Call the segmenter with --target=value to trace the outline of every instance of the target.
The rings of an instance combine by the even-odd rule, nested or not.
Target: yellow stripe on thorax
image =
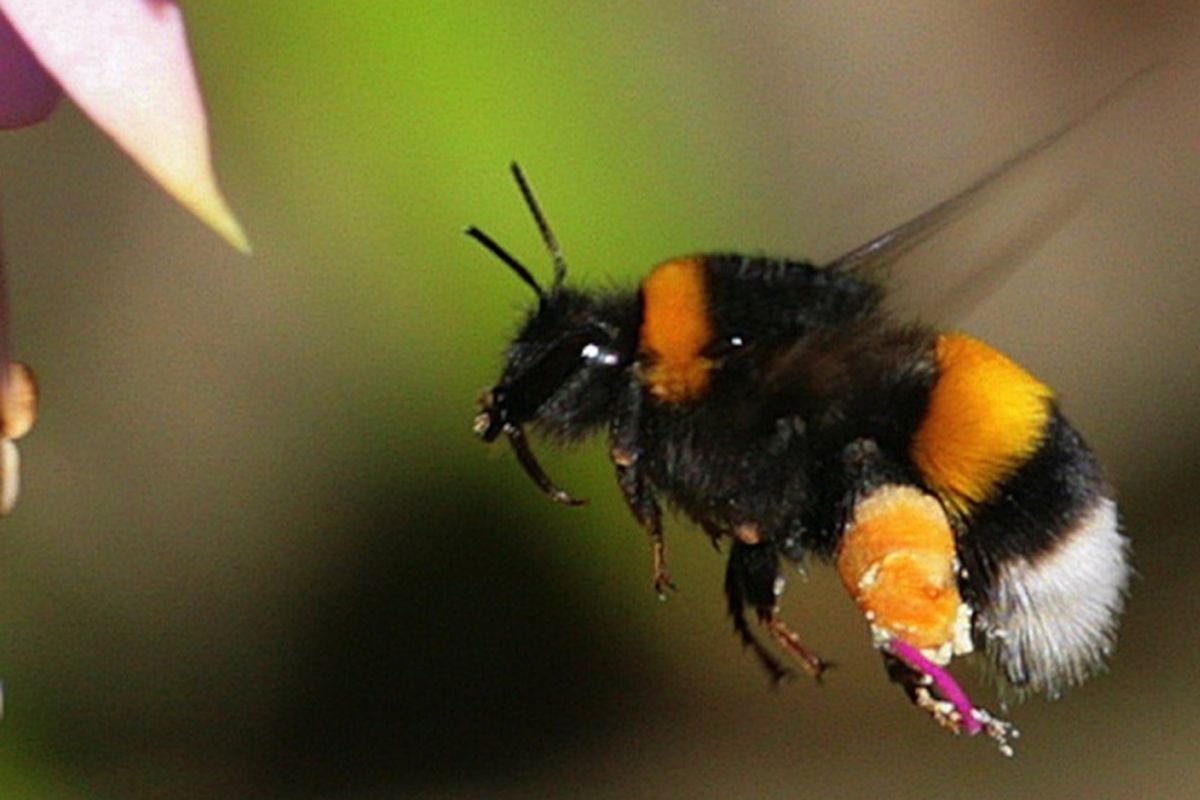
[[[895,636],[919,648],[927,649],[942,664],[953,654],[970,651],[970,641],[965,629],[969,614],[962,611],[963,604],[957,588],[955,539],[944,509],[935,498],[912,486],[886,485],[858,502],[841,540],[837,556],[837,569],[848,592],[870,621],[874,631],[885,637]]]
[[[928,409],[912,443],[912,455],[923,476],[949,506],[966,515],[972,505],[986,501],[997,487],[1037,451],[1049,419],[1052,391],[1007,357],[985,343],[956,332],[939,336],[936,349],[939,377],[930,394]]]
[[[703,262],[696,259],[679,259],[666,262],[654,268],[642,283],[643,315],[640,337],[640,348],[646,365],[642,372],[643,379],[654,396],[665,402],[678,403],[697,398],[707,387],[713,362],[702,354],[713,338],[708,302],[708,289]]]

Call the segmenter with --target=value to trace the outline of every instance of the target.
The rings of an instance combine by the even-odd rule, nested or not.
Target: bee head
[[[465,231],[509,267],[536,295],[536,301],[507,353],[505,366],[499,381],[482,395],[473,430],[487,443],[505,434],[527,474],[554,499],[569,504],[581,503],[552,483],[531,452],[524,430],[526,423],[561,439],[580,438],[606,419],[620,369],[630,363],[634,344],[629,338],[629,326],[621,325],[605,301],[590,294],[565,287],[566,266],[561,251],[518,165],[512,164],[513,173],[555,263],[554,280],[548,289],[541,286],[525,266],[480,229],[471,226]]]

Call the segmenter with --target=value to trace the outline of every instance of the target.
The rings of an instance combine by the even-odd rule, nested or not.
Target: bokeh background
[[[1200,463],[1200,56],[1194,3],[891,4],[255,3],[209,0],[186,9],[224,186],[256,245],[245,260],[178,208],[68,104],[47,124],[0,136],[0,173],[16,355],[36,366],[45,396],[41,423],[23,444],[25,491],[17,513],[0,523],[0,665],[7,705],[0,729],[0,796],[30,798],[748,797],[1200,797],[1200,649],[1196,632]],[[821,688],[800,679],[774,690],[730,633],[720,594],[723,559],[680,520],[669,529],[678,594],[660,605],[649,591],[648,547],[622,506],[600,443],[544,459],[553,476],[593,502],[582,510],[553,506],[537,493],[502,447],[489,452],[469,434],[476,395],[494,376],[528,291],[460,231],[480,224],[545,275],[550,267],[505,166],[519,158],[538,189],[580,284],[632,283],[656,260],[694,250],[735,249],[827,259],[931,205],[1081,110],[1132,71],[1171,58],[903,272],[915,305],[989,264],[1019,263],[949,320],[997,343],[1054,385],[1119,485],[1139,572],[1111,673],[1053,703],[1037,699],[1011,711],[1024,732],[1014,760],[936,729],[887,683],[858,615],[826,568],[791,582],[784,609],[812,646],[840,664]]]

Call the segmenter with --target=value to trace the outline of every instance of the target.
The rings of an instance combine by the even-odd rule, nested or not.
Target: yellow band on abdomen
[[[1051,414],[1052,391],[1005,355],[986,344],[964,334],[941,334],[935,347],[940,376],[930,394],[928,408],[912,442],[912,457],[927,483],[956,511],[967,515],[973,505],[986,501],[997,487],[1036,452]]]

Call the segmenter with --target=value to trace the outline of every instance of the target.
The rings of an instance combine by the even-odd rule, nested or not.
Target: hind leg
[[[891,679],[902,687],[915,705],[930,714],[936,722],[956,733],[985,734],[997,743],[1002,754],[1012,757],[1014,750],[1009,740],[1019,738],[1019,731],[1009,722],[994,716],[985,709],[975,706],[947,670],[926,657],[915,647],[894,639],[884,645],[883,654],[885,667]]]

